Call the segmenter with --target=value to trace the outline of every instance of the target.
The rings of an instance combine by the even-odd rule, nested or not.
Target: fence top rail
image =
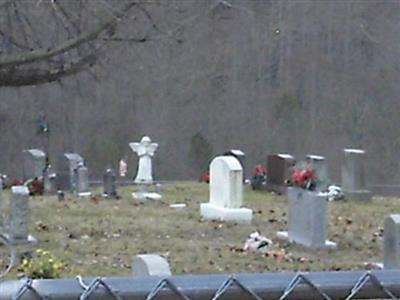
[[[24,280],[4,281],[0,283],[0,300],[11,299],[21,300],[30,299],[49,299],[56,300],[85,299],[91,295],[95,295],[94,299],[144,299],[150,295],[149,299],[153,299],[154,290],[161,296],[171,299],[213,299],[215,294],[227,293],[230,299],[243,299],[244,292],[249,294],[253,293],[261,298],[276,299],[314,299],[318,298],[333,299],[345,299],[350,295],[357,296],[357,299],[367,298],[372,299],[387,298],[388,294],[400,296],[400,270],[383,270],[374,272],[364,271],[346,271],[295,273],[291,272],[273,273],[254,273],[198,275],[192,275],[172,276],[163,278],[159,277],[128,277],[90,278],[79,280],[75,278],[63,279]]]

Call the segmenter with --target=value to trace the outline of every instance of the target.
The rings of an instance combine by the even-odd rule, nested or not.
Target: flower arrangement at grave
[[[285,182],[289,186],[299,187],[303,189],[314,191],[316,188],[318,184],[319,180],[317,175],[316,174],[315,170],[312,169],[308,167],[301,164],[296,166],[295,166],[291,174],[289,179]]]
[[[61,278],[62,272],[66,269],[66,265],[62,261],[57,259],[48,251],[41,249],[37,249],[34,256],[31,258],[24,258],[18,270],[23,276],[34,279],[40,279]]]

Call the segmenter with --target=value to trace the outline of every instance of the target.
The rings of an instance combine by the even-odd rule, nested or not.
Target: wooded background
[[[120,157],[128,157],[130,178],[135,175],[136,157],[127,144],[139,140],[145,134],[160,144],[154,162],[155,177],[162,180],[197,179],[208,166],[209,159],[230,148],[242,149],[246,154],[246,173],[250,173],[255,164],[266,163],[266,155],[275,152],[291,153],[301,161],[307,153],[325,155],[329,161],[331,177],[339,181],[342,149],[346,147],[366,149],[368,178],[373,183],[398,183],[399,176],[400,112],[399,58],[400,54],[400,1],[348,0],[326,1],[210,0],[160,1],[147,3],[146,12],[134,11],[119,23],[112,36],[90,69],[50,83],[17,87],[7,86],[0,88],[0,146],[1,152],[0,171],[17,177],[22,167],[19,154],[26,148],[43,148],[43,139],[36,134],[36,120],[43,111],[50,125],[50,159],[54,161],[63,152],[77,152],[86,159],[92,178],[100,178],[107,166],[116,167]],[[42,43],[68,39],[67,31],[58,17],[52,16],[51,0],[31,0],[18,3],[32,17],[31,26],[40,25],[36,31],[25,31],[28,39],[37,34]],[[86,0],[95,9],[87,13],[74,6],[79,1],[59,0],[58,4],[68,6],[71,13],[81,13],[81,23],[90,28],[92,14],[98,15],[122,2]],[[10,1],[3,0],[0,6],[4,13],[0,19],[0,32],[20,34],[19,19],[10,17]],[[18,49],[5,34],[0,34],[1,55],[13,53]]]

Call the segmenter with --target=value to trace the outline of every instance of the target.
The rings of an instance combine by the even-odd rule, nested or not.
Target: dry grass
[[[83,276],[109,276],[130,274],[131,260],[135,255],[143,253],[157,253],[167,258],[174,274],[191,273],[217,273],[313,270],[340,270],[365,268],[364,262],[382,261],[383,231],[383,220],[387,215],[400,211],[400,201],[393,199],[374,199],[371,203],[341,202],[330,203],[329,239],[338,243],[338,249],[334,251],[311,251],[279,241],[275,238],[277,231],[286,229],[287,215],[287,203],[286,198],[263,192],[255,192],[245,188],[245,206],[252,208],[255,214],[252,225],[243,225],[201,221],[199,211],[199,203],[208,201],[208,185],[196,183],[177,183],[163,186],[163,202],[142,204],[132,199],[131,194],[134,188],[126,188],[119,190],[122,196],[121,200],[101,200],[95,203],[86,198],[77,198],[70,196],[63,202],[58,202],[56,197],[36,197],[31,199],[32,219],[32,228],[31,233],[41,241],[41,247],[52,252],[55,256],[64,260],[69,266],[63,277],[70,277],[79,274]],[[241,248],[248,235],[257,230],[274,241],[274,250],[278,251],[284,249],[286,255],[275,255],[265,256],[255,253],[242,253]],[[185,202],[188,206],[182,209],[170,208],[168,204]]]

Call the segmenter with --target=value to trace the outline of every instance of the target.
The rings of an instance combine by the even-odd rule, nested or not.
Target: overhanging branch
[[[94,52],[73,63],[56,68],[42,69],[44,68],[28,68],[0,69],[0,86],[14,86],[14,87],[40,84],[53,82],[59,80],[60,78],[76,74],[80,72],[86,68],[90,67],[96,62],[97,56]]]
[[[130,9],[138,3],[136,1],[132,1],[127,4],[118,12],[112,17],[100,25],[92,31],[84,33],[80,35],[73,39],[69,40],[55,48],[50,50],[37,50],[27,53],[9,56],[4,56],[0,57],[0,69],[20,66],[26,64],[40,61],[45,60],[60,54],[64,53],[81,45],[88,42],[95,40],[101,33],[107,29],[112,26],[122,18],[123,18]],[[5,72],[2,69],[1,72]]]

